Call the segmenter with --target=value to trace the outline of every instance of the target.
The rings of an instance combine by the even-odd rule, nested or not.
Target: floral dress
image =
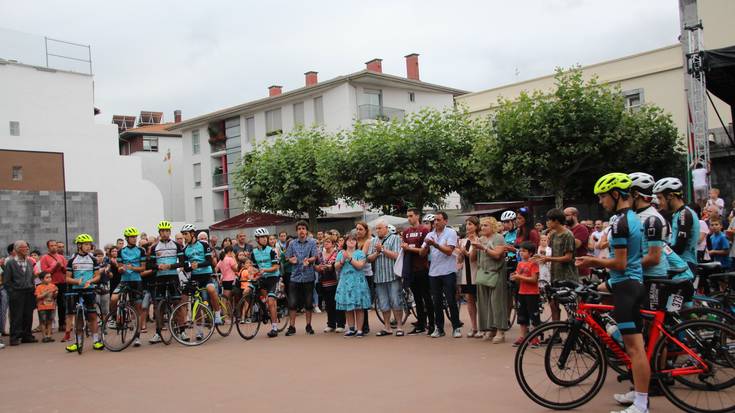
[[[365,309],[370,308],[371,304],[370,291],[366,280],[362,270],[357,270],[350,262],[345,261],[340,273],[335,298],[337,310],[348,311]],[[353,259],[358,261],[367,259],[362,250],[356,250],[353,254]],[[337,257],[337,262],[341,261],[343,257],[344,251],[340,251]]]

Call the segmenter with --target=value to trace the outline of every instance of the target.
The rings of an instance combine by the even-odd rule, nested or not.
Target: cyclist
[[[92,254],[92,248],[93,238],[88,234],[80,234],[74,239],[78,251],[67,261],[66,282],[71,288],[71,292],[66,292],[66,325],[69,329],[73,324],[77,305],[80,294],[84,303],[93,340],[93,350],[103,350],[104,346],[100,339],[96,310],[96,295],[91,288],[100,280],[99,264]],[[77,352],[79,344],[75,342],[65,348],[69,352]],[[74,325],[75,329],[80,327]]]
[[[173,298],[178,298],[181,296],[179,279],[177,269],[183,266],[184,260],[184,255],[183,246],[171,239],[171,234],[172,224],[168,221],[163,220],[157,225],[159,236],[158,242],[151,247],[151,260],[156,273],[156,287],[153,292],[153,297],[155,301],[165,296],[166,292]],[[158,332],[149,340],[150,344],[160,343],[162,340]]]
[[[137,245],[137,238],[140,234],[139,230],[134,227],[126,227],[123,233],[127,245],[118,251],[118,270],[121,275],[120,282],[114,291],[111,297],[110,311],[114,313],[116,310],[120,292],[125,285],[132,291],[131,298],[135,303],[137,313],[140,315],[142,321],[141,326],[145,324],[145,319],[146,315],[142,308],[142,298],[143,294],[141,273],[146,270],[146,253],[144,249]],[[137,347],[141,345],[139,337],[135,336],[133,345]]]
[[[602,258],[590,256],[577,257],[575,262],[578,267],[607,267],[610,272],[610,278],[598,287],[599,290],[612,292],[614,300],[613,318],[617,321],[619,330],[623,336],[625,351],[630,356],[635,390],[633,405],[618,413],[648,413],[648,390],[650,379],[650,366],[645,353],[640,309],[645,299],[645,291],[643,286],[642,255],[643,232],[640,220],[631,209],[633,202],[631,195],[632,180],[624,173],[610,173],[600,178],[595,185],[594,191],[604,209],[615,214],[610,220],[612,229],[610,235],[610,258]]]
[[[661,209],[673,214],[671,222],[670,246],[674,252],[687,262],[693,273],[697,264],[697,247],[700,229],[699,219],[696,213],[690,208],[686,206],[683,197],[683,186],[681,182],[678,178],[667,177],[657,181],[653,188],[653,192],[658,199]]]
[[[630,192],[634,209],[641,222],[644,235],[642,239],[642,265],[644,278],[650,278],[667,277],[668,261],[663,254],[668,226],[665,220],[652,204],[653,195],[651,191],[655,183],[653,176],[642,172],[637,172],[628,175],[632,182]]]
[[[219,298],[217,292],[215,280],[213,276],[212,258],[211,249],[208,244],[197,239],[195,226],[191,224],[187,224],[182,227],[181,232],[183,234],[185,243],[184,252],[184,271],[191,274],[191,280],[196,282],[199,288],[206,288],[209,298],[208,300],[214,311],[215,324],[223,324],[219,306]]]
[[[506,246],[505,246],[507,254],[508,270],[509,274],[515,271],[517,266],[516,247],[517,229],[515,223],[517,216],[515,212],[508,209],[501,214],[501,220],[504,231],[503,235],[505,240]]]
[[[258,269],[258,276],[261,280],[260,286],[262,290],[266,291],[268,295],[267,303],[272,323],[271,329],[267,335],[271,338],[278,336],[278,323],[276,303],[279,283],[279,261],[277,253],[269,244],[269,232],[264,228],[257,228],[254,233],[256,240],[257,246],[252,252],[252,259],[256,268]]]

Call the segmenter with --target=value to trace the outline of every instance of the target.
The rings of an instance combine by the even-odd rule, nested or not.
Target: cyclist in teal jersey
[[[98,318],[95,305],[96,296],[92,288],[100,279],[99,264],[92,254],[92,248],[93,238],[88,234],[81,234],[76,237],[77,252],[68,260],[66,275],[66,284],[71,287],[71,291],[66,293],[66,328],[70,330],[74,323],[74,317],[76,313],[76,308],[80,294],[83,300],[93,340],[93,350],[104,350],[104,344],[100,341]],[[65,348],[69,352],[77,352],[79,344],[75,342]]]
[[[673,213],[671,224],[670,245],[673,251],[688,263],[690,268],[694,273],[697,263],[697,246],[699,238],[700,227],[698,216],[691,208],[687,207],[684,201],[683,186],[678,178],[667,177],[657,181],[653,188],[653,192],[657,196],[659,204],[662,210]]]
[[[508,273],[511,273],[517,265],[518,258],[517,257],[516,243],[518,231],[515,224],[517,216],[514,211],[509,210],[501,213],[501,221],[503,226],[504,232],[503,236],[506,244],[505,246],[509,263],[511,267],[508,269]]]
[[[140,325],[145,325],[145,319],[146,315],[142,308],[142,282],[141,273],[146,270],[146,254],[145,250],[137,245],[137,238],[141,233],[134,227],[127,227],[123,232],[124,237],[127,245],[118,251],[118,270],[121,275],[120,282],[113,292],[110,302],[110,312],[115,313],[120,292],[125,285],[133,292],[130,300],[135,302],[136,310],[142,321]],[[140,346],[139,336],[134,339],[134,346]]]
[[[215,324],[223,324],[220,309],[216,283],[214,276],[212,261],[212,251],[208,244],[197,239],[195,226],[191,224],[187,224],[182,227],[181,232],[183,234],[185,243],[184,250],[184,271],[190,274],[192,281],[196,282],[199,288],[206,288],[208,295],[208,301],[215,313]]]
[[[267,336],[271,338],[278,336],[278,323],[276,303],[279,280],[279,260],[276,252],[269,244],[269,232],[264,228],[257,228],[254,233],[258,247],[252,251],[252,259],[255,266],[259,270],[256,276],[261,278],[261,289],[267,291],[268,296],[267,303],[272,323],[272,327]]]
[[[183,246],[171,239],[171,223],[167,221],[161,221],[158,225],[159,239],[157,243],[151,247],[151,254],[149,259],[156,273],[156,281],[158,286],[153,293],[153,299],[159,299],[165,296],[166,292],[172,297],[180,297],[180,284],[177,269],[184,266],[184,253]],[[162,341],[160,336],[157,332],[149,341],[151,345]]]
[[[663,248],[666,244],[667,225],[665,220],[652,204],[653,196],[651,191],[655,183],[654,179],[650,174],[639,172],[628,174],[632,182],[630,191],[634,209],[641,222],[643,234],[642,243],[642,265],[644,278],[668,277],[668,262],[663,253]]]
[[[643,273],[641,264],[643,231],[640,220],[632,210],[633,200],[630,195],[632,182],[628,175],[621,173],[610,173],[600,178],[595,185],[594,192],[599,197],[599,201],[605,210],[616,213],[611,219],[611,232],[609,237],[610,249],[610,258],[601,258],[589,256],[577,257],[575,263],[578,267],[605,267],[609,269],[611,277],[608,281],[597,288],[603,291],[611,291],[614,299],[613,316],[623,337],[625,351],[630,356],[635,391],[633,404],[619,413],[648,413],[648,391],[650,379],[650,366],[645,352],[640,309],[645,299],[645,291],[642,283]]]

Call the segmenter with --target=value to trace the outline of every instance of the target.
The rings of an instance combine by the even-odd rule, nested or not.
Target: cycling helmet
[[[259,228],[254,231],[254,236],[256,237],[269,236],[269,233],[267,229],[263,228]]]
[[[395,226],[391,224],[388,224],[387,227],[389,231],[390,234],[396,234],[397,232],[397,230]]]
[[[628,175],[632,182],[631,187],[632,188],[648,192],[655,184],[654,178],[649,174],[642,172],[636,172]]]
[[[125,237],[129,237],[141,235],[138,229],[134,227],[127,227],[126,229],[125,227],[123,234]]]
[[[79,234],[75,239],[75,244],[90,243],[94,242],[94,241],[91,235],[84,233],[83,234]]]
[[[435,216],[432,214],[426,214],[423,219],[423,222],[434,222],[435,220]]]
[[[669,193],[673,192],[677,193],[681,193],[683,187],[682,183],[678,178],[672,177],[663,178],[656,182],[653,188],[653,193]]]
[[[509,210],[504,212],[503,212],[501,216],[501,221],[510,221],[515,220],[517,215],[516,214],[514,211]]]
[[[631,188],[632,181],[627,174],[614,172],[607,174],[598,179],[598,180],[594,187],[594,194],[596,195],[603,194],[615,189],[627,191]]]
[[[159,222],[158,226],[158,230],[171,230],[172,228],[172,224],[168,221],[162,220],[164,221]]]
[[[185,224],[181,229],[181,231],[182,233],[187,232],[194,232],[196,231],[196,227],[192,224]]]

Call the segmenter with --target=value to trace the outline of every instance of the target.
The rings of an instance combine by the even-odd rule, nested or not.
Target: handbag
[[[492,272],[479,268],[478,267],[476,277],[476,284],[482,285],[491,288],[495,288],[498,282],[499,276],[498,272]]]

